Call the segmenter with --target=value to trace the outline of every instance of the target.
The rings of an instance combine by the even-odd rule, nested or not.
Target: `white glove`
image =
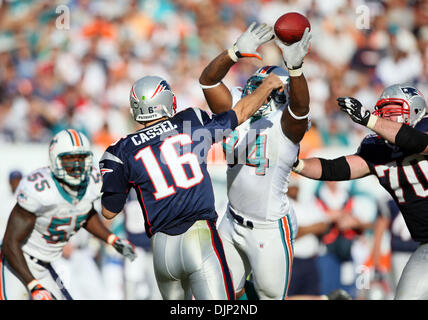
[[[308,52],[310,43],[310,40],[312,36],[309,32],[309,28],[306,28],[302,37],[299,41],[289,45],[287,45],[282,42],[276,39],[275,42],[282,52],[282,55],[286,65],[289,70],[295,70],[300,69],[303,63],[303,59]]]
[[[107,238],[107,243],[111,244],[117,252],[118,252],[125,257],[131,260],[132,262],[136,257],[136,250],[134,245],[128,241],[126,240],[121,239],[117,236],[113,234],[112,234]]]
[[[261,24],[256,27],[256,22],[253,22],[243,34],[239,37],[234,45],[229,50],[229,55],[234,62],[243,57],[255,57],[262,61],[260,54],[256,50],[259,46],[273,39],[274,35],[273,28],[268,26],[265,24]]]

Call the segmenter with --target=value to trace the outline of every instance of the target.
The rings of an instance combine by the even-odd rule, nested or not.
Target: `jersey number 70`
[[[416,196],[420,198],[424,198],[428,197],[428,190],[423,186],[428,184],[428,162],[422,155],[414,155],[407,157],[403,160],[401,165],[405,178],[412,187]],[[400,184],[399,167],[396,160],[383,165],[379,165],[374,168],[379,179],[385,177],[387,171],[389,174],[389,183],[392,190],[394,190],[395,195],[401,204],[406,202],[404,191]],[[422,175],[418,174],[417,171],[421,171]]]
[[[204,177],[197,156],[193,153],[189,152],[179,156],[174,146],[177,142],[181,146],[194,143],[188,134],[179,134],[165,140],[159,148],[162,155],[174,181],[174,185],[169,185],[154,153],[150,145],[140,150],[135,156],[135,160],[141,160],[147,172],[156,191],[153,194],[156,200],[163,199],[176,193],[175,187],[186,189],[188,189],[200,183]],[[184,164],[188,164],[193,174],[193,177],[189,178],[186,173],[183,166]]]

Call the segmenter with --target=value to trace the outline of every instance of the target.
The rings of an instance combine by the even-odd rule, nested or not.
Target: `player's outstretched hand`
[[[238,38],[236,42],[230,50],[229,48],[229,53],[232,58],[233,54],[238,58],[245,57],[254,57],[262,61],[262,58],[256,50],[259,46],[273,39],[274,37],[274,33],[273,28],[264,24],[260,24],[256,27],[256,22],[253,22],[243,34]],[[236,62],[237,59],[231,58]]]
[[[282,52],[282,55],[286,65],[289,70],[293,70],[301,68],[304,58],[308,52],[310,44],[310,41],[312,36],[308,28],[306,28],[301,39],[299,41],[289,45],[285,44],[279,40],[275,40],[275,42]]]
[[[128,241],[123,239],[117,238],[112,244],[115,249],[121,254],[132,261],[136,258],[137,254],[136,256],[135,246]]]
[[[42,286],[39,284],[38,284],[34,286],[30,291],[32,298],[32,300],[55,300],[54,296],[46,289]]]
[[[337,97],[338,104],[342,111],[343,111],[349,114],[349,115],[353,121],[366,127],[368,123],[371,115],[370,111],[365,108],[358,100],[352,97],[339,97],[338,99]]]

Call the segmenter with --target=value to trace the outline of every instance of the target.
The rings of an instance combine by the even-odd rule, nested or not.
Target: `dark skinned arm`
[[[89,213],[88,218],[84,226],[86,230],[97,238],[105,242],[107,242],[108,237],[113,233],[107,228],[106,227],[100,218],[97,212],[92,208],[90,212]]]
[[[35,278],[30,271],[25,259],[21,248],[23,244],[30,235],[34,228],[36,217],[34,214],[24,209],[17,204],[16,204],[11,213],[8,222],[2,246],[2,251],[9,264],[16,273],[23,281],[26,285],[27,284],[36,279]]]
[[[309,111],[309,93],[307,83],[305,78],[303,74],[296,77],[290,75],[290,100],[289,105],[291,110],[295,116],[299,117],[307,115]],[[281,119],[281,125],[283,133],[294,143],[299,143],[303,137],[307,129],[308,124],[308,120],[307,118],[300,120],[295,119],[290,113],[287,106],[283,112]]]
[[[96,212],[92,209],[91,215],[88,219],[87,223],[85,227],[88,231],[100,239],[111,245],[121,254],[132,261],[135,259],[136,255],[135,246],[127,240],[123,240],[107,229],[103,224],[100,218]],[[114,213],[108,210],[102,205],[102,215],[107,219],[112,219],[119,213]]]
[[[213,85],[219,83],[225,76],[230,69],[235,63],[230,57],[227,50],[225,50],[212,61],[208,65],[203,71],[199,79],[200,84],[205,85]],[[219,85],[213,88],[203,89],[203,92],[209,107],[213,113],[218,114],[230,110],[232,107],[232,96],[228,88],[221,82]]]
[[[254,57],[262,60],[260,54],[256,51],[258,47],[274,38],[273,28],[263,23],[258,25],[254,21],[243,34],[241,34],[235,43],[232,48],[224,51],[215,58],[203,71],[198,82],[202,85],[208,86],[217,85],[213,88],[207,88],[203,90],[207,102],[213,113],[218,114],[230,110],[232,106],[232,96],[227,88],[221,81],[235,62],[240,58],[249,57]]]

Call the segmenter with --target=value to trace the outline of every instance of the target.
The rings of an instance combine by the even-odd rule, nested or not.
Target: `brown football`
[[[287,44],[291,44],[297,42],[302,38],[304,31],[308,26],[310,31],[310,24],[307,18],[303,15],[299,13],[295,12],[291,12],[283,15],[276,20],[274,27],[274,31],[277,37],[283,42]]]

